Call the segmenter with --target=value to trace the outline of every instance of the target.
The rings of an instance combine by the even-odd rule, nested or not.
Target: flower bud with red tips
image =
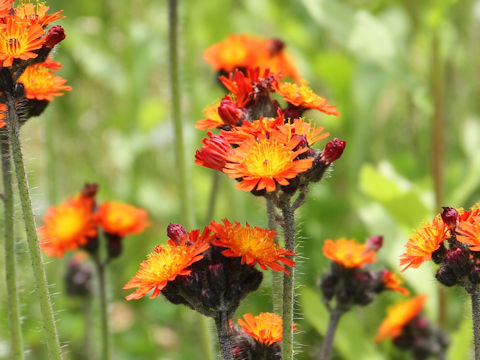
[[[454,230],[457,224],[458,220],[458,211],[455,209],[451,207],[441,207],[443,208],[443,212],[441,213],[441,217],[444,223],[448,226],[450,230]]]
[[[186,230],[182,225],[170,223],[167,228],[167,236],[178,245],[180,245],[182,241],[182,240],[186,238],[188,234]]]
[[[220,135],[215,135],[211,132],[206,133],[210,138],[205,138],[201,141],[203,145],[201,149],[196,151],[195,158],[195,163],[198,165],[213,169],[213,170],[222,171],[227,161],[227,157],[232,151],[231,144]]]
[[[45,39],[44,46],[45,48],[50,49],[51,49],[56,45],[65,39],[66,36],[63,27],[58,25],[54,25],[56,26],[51,27],[48,32]]]
[[[346,141],[335,138],[329,142],[326,146],[321,155],[321,159],[326,163],[329,164],[335,161],[340,158],[343,153],[344,150],[346,145]]]
[[[231,100],[229,96],[225,96],[221,101],[218,110],[218,114],[224,122],[224,123],[228,125],[235,126],[241,125],[246,115],[245,109],[239,107],[233,102]]]
[[[367,248],[376,252],[382,247],[383,243],[383,236],[379,235],[375,236],[373,236],[367,239],[366,244]]]

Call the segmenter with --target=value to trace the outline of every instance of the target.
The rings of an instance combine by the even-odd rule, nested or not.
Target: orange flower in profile
[[[65,85],[66,80],[59,76],[55,76],[51,68],[54,67],[58,68],[59,63],[49,60],[48,62],[44,63],[35,64],[27,67],[17,82],[23,83],[27,99],[31,99],[52,101],[55,96],[62,96],[64,91],[70,91],[73,89],[69,86]]]
[[[410,292],[405,288],[400,285],[404,282],[399,280],[398,276],[388,270],[384,272],[383,277],[383,281],[385,288],[395,291],[396,291],[406,296],[408,296]]]
[[[2,30],[0,33],[0,58],[3,67],[10,67],[16,58],[26,60],[39,56],[33,51],[41,48],[45,39],[43,37],[44,31],[41,25],[37,24],[30,25],[29,23],[19,21],[12,17],[6,17],[6,23],[2,25]]]
[[[213,169],[219,171],[223,171],[225,165],[228,157],[232,152],[231,146],[222,136],[213,134],[211,131],[206,134],[210,137],[202,140],[203,145],[201,149],[196,151],[195,158],[195,163],[198,165]]]
[[[44,27],[50,23],[54,21],[65,17],[60,15],[63,11],[59,11],[53,14],[47,14],[48,9],[49,11],[49,6],[46,6],[45,3],[36,1],[38,2],[35,4],[29,2],[25,2],[17,7],[15,9],[15,16],[18,20],[23,21],[27,21],[33,24],[38,24]]]
[[[316,94],[305,84],[298,85],[293,83],[281,82],[276,81],[274,84],[274,89],[282,96],[285,101],[294,106],[306,109],[316,109],[328,115],[340,116],[340,113],[336,109],[336,105],[330,105],[326,99]]]
[[[457,235],[456,239],[459,241],[469,245],[471,251],[480,251],[480,209],[475,209],[474,207],[469,211],[465,211],[459,218],[458,225],[456,229]]]
[[[0,17],[4,17],[9,15],[12,7],[12,2],[13,4],[14,0],[0,0]]]
[[[395,338],[400,336],[405,325],[406,325],[419,314],[422,309],[427,298],[427,295],[421,295],[404,302],[399,303],[387,309],[387,316],[380,326],[375,338],[375,342],[380,342],[388,337]]]
[[[243,316],[243,319],[238,319],[238,324],[241,326],[242,330],[250,335],[259,343],[269,346],[275,343],[282,341],[283,336],[282,331],[283,321],[281,316],[273,313],[261,313],[257,316],[248,313]],[[294,332],[296,329],[295,324],[291,324]]]
[[[438,249],[444,240],[448,237],[449,231],[447,226],[440,218],[435,218],[432,222],[425,225],[414,233],[405,246],[406,250],[400,257],[400,266],[406,265],[402,271],[404,271],[411,266],[414,268],[418,268],[423,262],[431,259],[432,253]]]
[[[5,120],[4,122],[5,116],[5,114],[7,110],[7,108],[5,104],[1,104],[0,102],[0,128],[4,127],[6,124]]]
[[[201,130],[212,129],[221,127],[224,125],[224,121],[221,118],[218,113],[218,107],[221,101],[219,101],[214,104],[204,109],[204,119],[197,121],[194,128]]]
[[[326,257],[338,263],[347,268],[357,268],[369,263],[376,262],[376,252],[370,249],[364,244],[360,244],[353,240],[342,238],[335,241],[328,239],[324,242],[323,252]]]
[[[146,211],[124,203],[116,202],[103,202],[98,209],[97,216],[99,224],[106,233],[119,236],[121,237],[132,234],[137,234],[143,232],[146,227],[150,225]]]
[[[154,252],[148,255],[147,259],[141,263],[140,268],[136,274],[122,289],[126,289],[137,288],[137,290],[125,298],[128,300],[139,299],[146,295],[149,291],[154,290],[150,298],[152,299],[158,296],[161,290],[163,290],[169,281],[174,281],[178,275],[188,275],[192,272],[188,267],[204,257],[204,252],[210,247],[211,231],[206,227],[200,236],[198,230],[191,232],[178,244],[171,240],[168,241],[168,245],[159,245],[155,247]]]
[[[261,268],[265,270],[269,267],[275,271],[283,271],[288,274],[288,272],[282,264],[292,267],[295,265],[295,261],[285,256],[295,256],[295,253],[281,248],[274,240],[276,232],[270,230],[257,227],[252,227],[247,223],[245,227],[236,221],[233,225],[225,218],[222,225],[214,221],[210,223],[209,227],[214,232],[216,239],[212,241],[212,245],[228,248],[221,253],[228,257],[241,257],[241,263],[253,266],[258,263]]]
[[[264,190],[271,192],[276,190],[277,184],[282,185],[290,185],[289,179],[293,179],[299,174],[311,168],[314,158],[296,159],[299,155],[308,151],[308,147],[299,147],[302,139],[291,134],[286,137],[281,131],[271,131],[268,136],[258,139],[251,138],[247,139],[229,155],[223,171],[228,174],[229,177],[242,180],[235,187],[243,191]]]
[[[81,246],[86,245],[89,239],[97,235],[97,223],[95,217],[92,212],[92,207],[93,203],[91,199],[83,196],[79,196],[70,199],[56,207],[50,207],[44,218],[44,225],[38,229],[40,236],[40,247],[47,255],[52,256],[62,257],[65,252],[70,250],[74,250]]]

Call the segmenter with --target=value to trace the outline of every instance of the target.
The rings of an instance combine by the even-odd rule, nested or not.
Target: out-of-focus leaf
[[[471,310],[465,310],[464,317],[456,331],[450,334],[451,343],[448,350],[447,357],[450,360],[467,359],[472,358],[472,346],[473,340]]]

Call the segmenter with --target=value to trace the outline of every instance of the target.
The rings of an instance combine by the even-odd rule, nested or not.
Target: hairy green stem
[[[17,360],[24,360],[23,343],[20,316],[18,295],[16,281],[15,239],[14,236],[14,206],[10,149],[7,129],[3,128],[0,132],[1,159],[2,165],[3,187],[4,217],[5,260],[5,268],[7,295],[7,301],[9,312],[10,338],[12,359]]]
[[[228,314],[225,310],[224,312],[219,312],[215,318],[215,321],[222,357],[223,360],[234,360],[233,352],[232,349],[231,338],[230,334],[228,320],[229,322]]]
[[[272,271],[272,297],[273,313],[280,314],[282,310],[282,292],[283,286],[281,277],[282,273],[276,271]],[[272,199],[266,197],[266,205],[268,220],[268,227],[270,230],[277,231],[276,211],[276,207]],[[276,236],[275,241],[278,245],[278,236]]]
[[[190,196],[189,188],[187,182],[187,172],[185,156],[183,130],[183,126],[181,114],[181,100],[178,53],[178,4],[177,0],[168,0],[169,56],[170,91],[172,106],[172,116],[175,132],[175,145],[176,165],[178,176],[179,195],[181,204],[181,211],[183,218],[183,225],[188,229],[192,228],[194,221],[193,211],[189,205]],[[200,339],[204,360],[214,360],[213,349],[213,341],[211,333],[208,328],[208,319],[200,314],[197,314],[197,320],[200,325]]]
[[[294,267],[288,268],[289,272],[284,274],[283,283],[282,309],[283,327],[283,338],[282,342],[283,360],[291,360],[294,358],[293,353],[293,346],[294,342],[293,337],[293,328],[292,328],[294,304]],[[294,252],[296,245],[295,234],[296,230],[295,227],[294,210],[290,203],[290,200],[283,202],[280,207],[282,212],[285,244],[285,248],[290,251]]]
[[[480,295],[479,291],[478,286],[475,286],[472,292],[470,292],[472,304],[472,318],[473,322],[474,344],[474,360],[480,360]]]
[[[340,318],[344,312],[337,308],[330,312],[330,316],[328,328],[323,342],[320,356],[319,360],[330,360],[331,355],[335,333],[339,323]]]
[[[95,259],[98,281],[98,288],[100,304],[99,311],[100,309],[101,343],[101,360],[110,360],[110,339],[108,321],[108,310],[106,282],[106,271],[105,264],[101,261],[98,251],[95,257]]]
[[[49,360],[58,360],[62,359],[61,350],[50,297],[45,270],[41,254],[32,207],[29,188],[19,136],[19,120],[15,105],[15,100],[11,94],[6,92],[7,104],[7,121],[11,146],[22,210],[24,219],[29,251],[35,279],[36,291],[36,298],[40,305],[43,321],[45,335],[49,352]]]

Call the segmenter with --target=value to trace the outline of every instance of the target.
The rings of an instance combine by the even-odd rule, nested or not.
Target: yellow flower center
[[[148,283],[154,283],[162,281],[167,281],[179,273],[179,271],[185,268],[187,263],[192,260],[192,252],[190,247],[185,245],[180,246],[166,247],[160,247],[160,251],[157,253],[149,254],[148,259],[148,266],[142,268],[137,276],[141,278]]]
[[[55,77],[53,72],[46,68],[38,65],[27,67],[27,68],[18,80],[23,83],[25,87],[29,92],[36,93],[40,93],[49,92],[55,85]]]
[[[54,226],[56,238],[61,241],[68,241],[79,234],[82,230],[84,226],[85,222],[85,214],[77,208],[73,207],[69,207],[63,209],[59,212],[55,221],[55,226]]]
[[[247,155],[242,162],[250,176],[267,177],[272,177],[286,170],[291,163],[291,156],[292,152],[284,145],[277,142],[266,139],[262,139],[260,142],[253,146],[251,148]]]

